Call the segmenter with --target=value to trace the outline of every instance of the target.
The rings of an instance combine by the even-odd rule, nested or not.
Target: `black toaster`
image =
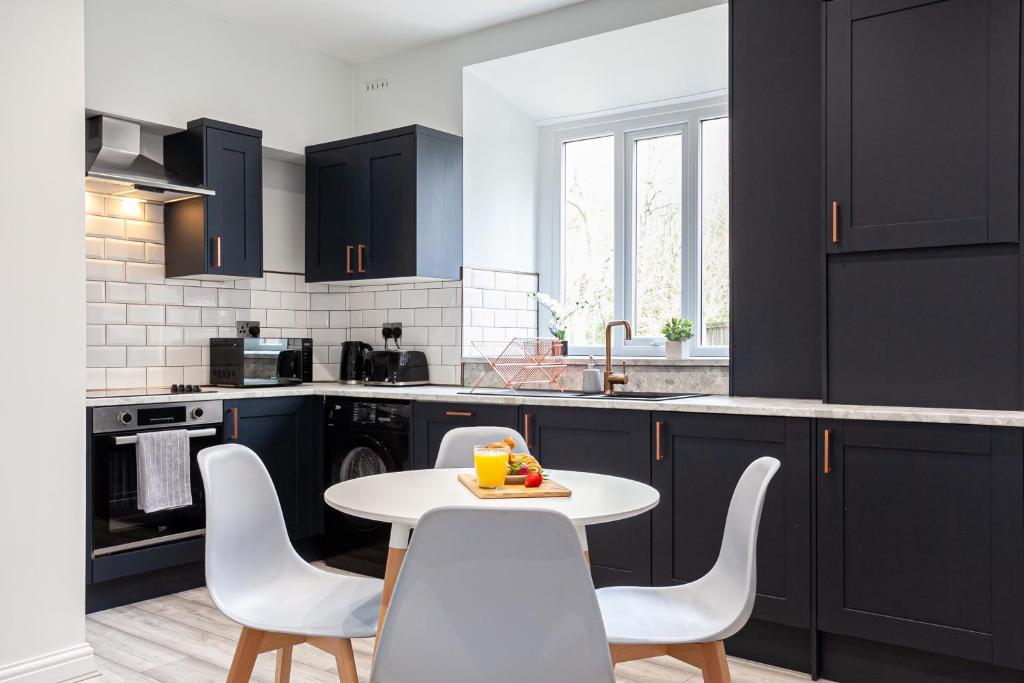
[[[370,352],[369,366],[366,384],[378,386],[411,386],[429,384],[428,364],[425,354],[421,351],[385,350]]]

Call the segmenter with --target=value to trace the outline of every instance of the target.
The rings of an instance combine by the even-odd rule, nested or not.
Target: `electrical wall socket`
[[[398,340],[402,338],[402,323],[398,322],[385,322],[382,326],[382,335],[385,340],[391,339]]]
[[[260,323],[257,321],[238,321],[236,324],[236,336],[239,338],[247,338],[252,337],[257,339],[260,335]]]

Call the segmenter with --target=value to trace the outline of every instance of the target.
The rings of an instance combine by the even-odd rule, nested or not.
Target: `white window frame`
[[[682,133],[683,165],[682,310],[679,315],[694,321],[695,333],[687,345],[688,355],[694,357],[728,357],[728,346],[701,345],[701,240],[700,133],[702,121],[729,116],[726,95],[715,95],[673,105],[605,117],[571,121],[542,128],[539,177],[538,264],[540,273],[539,290],[563,300],[564,204],[563,144],[573,141],[612,135],[615,143],[614,212],[614,316],[632,321],[635,307],[635,290],[633,184],[633,153],[635,140],[675,133]],[[664,356],[664,337],[635,338],[627,343],[621,328],[616,328],[613,343],[613,354],[623,356]],[[579,355],[603,353],[603,346],[576,345],[569,339],[570,354]],[[546,330],[549,315],[540,309],[540,330]]]

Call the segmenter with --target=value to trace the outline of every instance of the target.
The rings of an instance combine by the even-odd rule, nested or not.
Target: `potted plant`
[[[680,359],[683,357],[682,350],[683,343],[693,337],[692,322],[688,319],[683,319],[678,317],[674,317],[664,323],[661,332],[666,337],[665,351],[666,359]]]
[[[555,339],[560,341],[560,355],[568,355],[568,347],[566,337],[567,321],[581,308],[578,303],[574,308],[570,309],[557,300],[543,293],[538,292],[529,294],[550,313],[548,328],[549,332]]]

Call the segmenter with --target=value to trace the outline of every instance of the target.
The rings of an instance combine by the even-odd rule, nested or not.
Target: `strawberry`
[[[525,464],[521,464],[518,469],[515,473],[517,475],[526,475],[529,473],[529,469]]]
[[[538,471],[532,470],[526,473],[526,478],[524,484],[525,487],[539,487],[543,481],[543,475]]]

